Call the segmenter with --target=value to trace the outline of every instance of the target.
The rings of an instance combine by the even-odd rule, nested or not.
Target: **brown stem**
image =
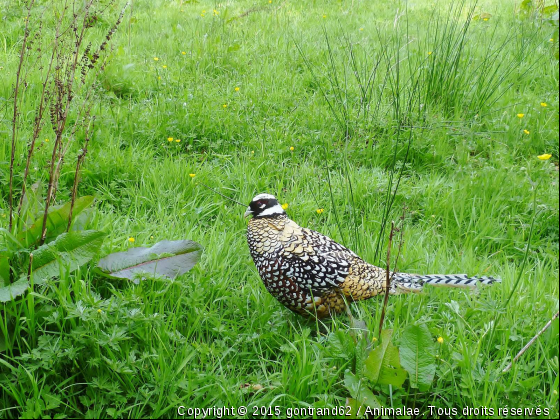
[[[16,83],[14,89],[14,105],[12,125],[12,134],[11,151],[10,164],[9,187],[9,232],[12,233],[13,225],[13,182],[15,154],[16,145],[17,127],[18,101],[18,96],[20,84],[20,77],[26,49],[28,36],[29,36],[29,24],[32,6],[33,6],[34,0],[29,1],[25,29],[24,34],[18,67],[16,75]]]
[[[77,190],[79,182],[79,173],[81,165],[83,162],[87,153],[89,141],[90,141],[90,127],[88,127],[86,134],[85,143],[81,153],[79,154],[76,165],[74,181],[72,191],[71,203],[69,213],[69,218],[67,228],[67,233],[69,230],[72,222],[73,210],[77,194]],[[93,117],[91,125],[91,131],[93,131],[94,121],[95,123],[95,117]]]
[[[406,212],[406,207],[403,207],[403,214],[401,217],[401,221],[400,228],[395,228],[394,222],[392,222],[387,255],[386,276],[386,289],[384,298],[384,302],[382,312],[379,329],[379,336],[380,336],[384,320],[386,308],[388,302],[390,286],[392,279],[397,271],[399,256],[400,258],[403,243],[404,225],[405,216]],[[396,259],[395,257],[394,269],[391,274],[389,264],[390,266],[390,253],[392,245],[392,241],[393,237],[395,231],[400,231],[399,244]]]
[[[384,299],[380,321],[379,328],[378,338],[380,339],[386,311],[389,295],[390,287],[392,276],[390,269],[390,256],[392,244],[393,237],[395,229],[394,220],[391,225],[391,229],[389,237],[388,247],[387,251],[386,270],[386,277],[385,294]]]
[[[527,350],[537,339],[540,335],[541,335],[549,328],[553,321],[555,319],[559,317],[560,312],[557,312],[547,323],[518,353],[511,362],[502,372],[502,373],[506,373],[507,372],[511,369],[513,365]]]
[[[400,227],[396,230],[400,232],[399,241],[399,245],[394,265],[395,269],[393,271],[393,276],[398,270],[398,262],[401,254],[402,246],[404,242],[403,238],[404,232],[404,222],[406,214],[407,207],[403,205],[403,213],[401,217],[401,220]]]
[[[93,103],[89,99],[94,89],[92,88],[87,91],[85,96],[80,107],[70,134],[69,139],[64,149],[64,156],[71,145],[77,131],[79,127],[88,126],[90,121],[91,107],[92,109]],[[97,67],[94,76],[96,77],[100,74],[101,70],[106,64],[106,60],[104,60],[101,66]],[[86,132],[86,137],[88,135]]]
[[[79,56],[79,50],[82,43],[85,31],[87,27],[87,21],[89,17],[89,10],[94,0],[92,0],[84,6],[85,11],[82,25],[80,33],[76,35],[75,46],[72,56],[73,59],[70,64],[70,68],[66,73],[66,84],[57,87],[58,93],[57,103],[55,104],[56,114],[56,140],[53,151],[49,173],[49,184],[45,202],[45,207],[43,215],[43,220],[40,244],[44,243],[46,236],[48,213],[49,208],[56,195],[58,180],[64,159],[64,153],[62,147],[62,135],[66,124],[71,102],[73,98],[73,84]],[[55,83],[64,83],[59,78]],[[55,160],[59,161],[55,170]],[[75,25],[76,19],[74,16],[73,25]],[[56,157],[58,153],[58,160]]]
[[[29,258],[29,263],[27,277],[28,282],[30,282],[31,274],[32,270],[33,258],[33,253],[30,253]]]
[[[35,147],[36,141],[40,133],[43,119],[43,114],[46,107],[45,98],[47,91],[47,86],[50,80],[50,76],[55,56],[58,46],[60,35],[61,20],[59,20],[59,24],[57,25],[54,45],[46,75],[42,84],[41,98],[40,99],[37,116],[35,117],[33,136],[29,147],[22,185],[22,192],[18,207],[18,216],[21,216],[21,211],[26,190],[26,183],[29,172],[30,164]],[[63,13],[61,19],[65,16]]]

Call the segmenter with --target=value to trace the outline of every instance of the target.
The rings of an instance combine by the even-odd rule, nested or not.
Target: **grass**
[[[289,205],[287,212],[298,224],[320,231],[347,245],[371,263],[382,264],[387,234],[378,235],[384,221],[396,220],[407,205],[399,270],[423,273],[467,273],[502,277],[502,283],[476,292],[430,288],[419,294],[390,297],[385,324],[398,337],[409,323],[425,322],[435,337],[441,336],[437,374],[431,390],[423,392],[406,387],[393,393],[391,403],[417,407],[428,417],[430,405],[443,409],[472,407],[547,408],[549,419],[558,417],[558,320],[505,375],[500,372],[520,349],[558,311],[558,60],[558,29],[535,19],[520,19],[509,1],[491,0],[459,6],[446,2],[391,3],[376,1],[228,1],[220,3],[153,0],[135,3],[115,36],[111,61],[101,76],[95,104],[96,129],[83,169],[79,195],[94,194],[98,200],[87,226],[108,232],[102,254],[168,239],[193,239],[206,247],[202,260],[191,272],[171,282],[152,281],[136,284],[99,278],[88,267],[40,287],[0,309],[3,323],[13,324],[14,332],[0,358],[0,418],[53,416],[84,417],[177,417],[177,407],[277,406],[281,409],[343,406],[349,394],[343,384],[344,371],[353,367],[349,320],[344,314],[321,326],[290,313],[265,292],[245,243],[243,209],[196,184],[199,180],[244,203],[260,192],[270,192]],[[0,227],[7,227],[7,192],[11,88],[20,45],[22,2],[0,2],[3,29],[0,41],[0,137]],[[382,297],[353,305],[354,315],[375,331],[381,312]],[[33,181],[46,179],[49,145],[43,142],[30,177]],[[61,177],[60,203],[70,199],[75,151]],[[16,155],[16,174],[22,169],[26,142],[23,130]],[[472,18],[483,12],[492,14],[489,20]],[[518,277],[520,282],[511,300],[505,305]],[[551,161],[536,159],[543,153],[552,153]],[[100,35],[111,24],[98,22]],[[31,106],[21,112],[31,120]]]

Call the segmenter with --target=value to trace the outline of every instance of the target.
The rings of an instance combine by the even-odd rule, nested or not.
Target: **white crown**
[[[263,199],[269,200],[272,199],[276,199],[276,197],[270,194],[264,193],[260,194],[258,194],[258,195],[254,197],[252,201],[257,201]]]

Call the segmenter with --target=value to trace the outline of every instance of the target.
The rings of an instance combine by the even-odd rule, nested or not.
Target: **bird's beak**
[[[251,215],[253,214],[253,213],[250,207],[249,206],[244,214],[245,219],[246,218]]]

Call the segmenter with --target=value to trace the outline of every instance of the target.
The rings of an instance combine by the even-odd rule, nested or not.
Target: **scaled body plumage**
[[[301,227],[289,218],[274,196],[267,194],[260,194],[255,197],[247,209],[246,216],[253,215],[248,225],[247,236],[250,252],[266,289],[281,303],[293,311],[302,315],[315,314],[320,318],[343,311],[347,302],[368,299],[384,292],[386,281],[386,271],[364,261],[353,252],[324,235],[309,229]],[[390,289],[391,294],[420,290],[425,283],[450,286],[474,286],[479,282],[489,284],[497,280],[490,278],[470,278],[465,275],[415,275],[403,273],[389,273],[392,277]]]

